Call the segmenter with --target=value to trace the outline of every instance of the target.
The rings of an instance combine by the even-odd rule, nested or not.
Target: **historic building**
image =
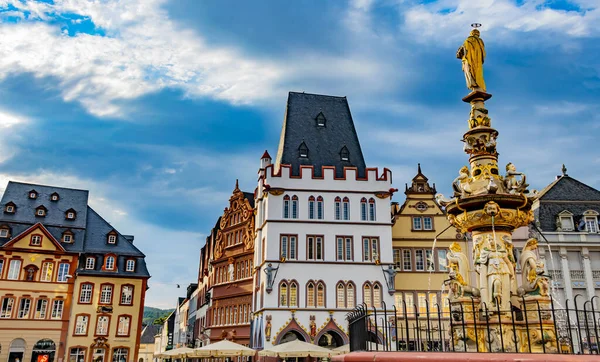
[[[133,244],[133,236],[123,235],[116,230],[88,205],[88,191],[22,183],[10,181],[1,200],[3,211],[0,215],[0,359],[10,361],[38,361],[38,356],[47,355],[49,362],[65,360],[81,362],[132,361],[137,359],[145,292],[149,275],[142,253]]]
[[[155,336],[159,334],[160,328],[156,325],[151,324],[144,327],[141,333],[140,342],[138,352],[138,362],[155,362],[155,356],[154,358],[155,348]]]
[[[440,308],[444,318],[448,318],[449,306],[447,290],[442,284],[448,277],[448,269],[447,258],[450,248],[468,253],[468,249],[465,236],[451,227],[444,212],[435,200],[436,191],[435,184],[430,185],[428,178],[423,174],[419,163],[417,172],[410,185],[406,184],[405,191],[406,199],[401,206],[394,204],[392,209],[394,221],[394,225],[392,229],[393,245],[393,259],[395,268],[398,273],[396,281],[395,304],[400,318],[415,319],[417,313],[422,320],[426,320],[428,312],[436,319]]]
[[[583,303],[597,296],[595,305],[596,311],[600,305],[597,301],[600,297],[600,238],[598,220],[600,213],[600,191],[593,188],[567,175],[564,165],[562,175],[540,192],[540,196],[533,205],[537,229],[541,232],[538,250],[547,270],[552,278],[555,299],[561,307],[565,307],[565,301],[569,299],[569,305],[572,309],[574,299],[578,294],[578,308],[583,308]]]
[[[387,169],[367,168],[346,98],[291,92],[288,99],[277,157],[274,164],[267,151],[261,158],[256,195],[256,229],[254,262],[253,331],[252,346],[257,349],[266,348],[294,339],[298,339],[331,348],[349,343],[345,315],[356,306],[363,302],[372,307],[392,306],[394,288],[393,281],[390,202],[393,191],[391,187],[391,172]],[[381,337],[373,330],[374,339]]]

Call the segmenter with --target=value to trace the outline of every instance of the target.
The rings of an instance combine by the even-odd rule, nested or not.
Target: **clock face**
[[[416,204],[415,207],[418,211],[422,211],[422,212],[427,210],[428,209],[428,205],[427,204],[423,202],[420,202]]]

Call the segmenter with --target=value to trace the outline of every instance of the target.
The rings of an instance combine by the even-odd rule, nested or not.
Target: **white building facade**
[[[390,204],[393,191],[391,187],[391,170],[366,169],[346,98],[290,92],[277,160],[274,164],[266,151],[261,160],[255,203],[256,212],[255,265],[253,303],[252,346],[257,349],[266,348],[294,339],[298,339],[329,348],[334,348],[348,343],[348,330],[346,314],[359,304],[364,303],[370,307],[381,308],[393,306],[393,276],[383,271],[393,264]]]

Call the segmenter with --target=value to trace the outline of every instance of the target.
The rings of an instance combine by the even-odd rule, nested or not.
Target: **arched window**
[[[381,302],[382,298],[381,293],[381,285],[378,283],[376,283],[373,287],[373,304],[375,308],[381,308]]]
[[[360,207],[361,211],[361,221],[367,221],[367,200],[366,198],[362,198],[360,203],[361,203]]]
[[[315,219],[315,198],[314,196],[310,196],[308,202],[309,200],[309,219]]]
[[[372,198],[370,198],[369,201],[369,220],[371,221],[375,221],[376,219],[375,200]]]
[[[302,142],[299,147],[298,150],[300,159],[301,158],[308,158],[308,153],[309,151],[307,145],[304,143],[306,142]]]
[[[341,201],[342,201],[340,197],[336,197],[335,199],[334,208],[335,220],[341,220]]]
[[[290,285],[290,292],[289,305],[290,307],[294,307],[298,306],[298,286],[296,282],[291,282]]]
[[[324,307],[326,306],[325,297],[325,286],[323,282],[319,282],[317,286],[317,307]]]
[[[350,220],[350,207],[349,203],[351,202],[349,200],[346,196],[343,200],[343,216],[344,220]]]
[[[368,308],[372,307],[372,301],[371,288],[370,284],[366,283],[363,287],[363,301],[367,306]]]
[[[323,205],[323,197],[319,196],[317,198],[317,219],[322,220],[324,217],[323,210],[324,212]]]
[[[337,285],[336,290],[337,291],[336,296],[336,307],[339,308],[345,308],[345,296],[346,292],[344,284],[340,281]]]
[[[341,161],[349,161],[349,151],[347,147],[345,146],[344,145],[340,152],[340,155]]]
[[[298,198],[295,194],[293,197],[292,195],[292,216],[290,216],[294,219],[297,219],[298,217]]]
[[[355,306],[355,289],[354,285],[351,281],[346,287],[346,307],[349,308],[354,308]]]
[[[287,283],[285,282],[281,282],[280,284],[279,293],[279,297],[280,301],[279,305],[282,306],[288,306],[288,300],[287,287]]]
[[[283,199],[283,218],[287,218],[286,219],[290,217],[290,199],[289,195],[285,195]]]
[[[307,283],[306,306],[309,307],[316,307],[315,298],[315,287],[314,283],[311,281]]]

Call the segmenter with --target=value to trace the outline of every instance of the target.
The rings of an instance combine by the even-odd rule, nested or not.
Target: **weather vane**
[[[478,28],[482,26],[482,24],[478,23],[472,23],[471,26],[473,28]]]

